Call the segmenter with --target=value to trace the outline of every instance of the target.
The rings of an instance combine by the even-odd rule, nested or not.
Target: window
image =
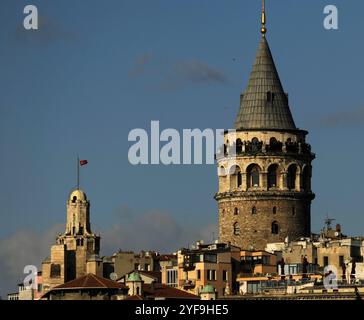
[[[257,214],[257,210],[255,206],[252,208],[252,212],[253,216],[255,214]]]
[[[274,93],[270,91],[268,91],[267,94],[267,101],[269,102],[273,102],[274,100]]]
[[[228,272],[225,270],[223,270],[223,281],[227,281],[228,279]]]
[[[341,268],[344,264],[344,256],[340,255],[342,256],[339,256],[339,265]]]
[[[271,233],[274,234],[278,234],[279,232],[279,227],[277,222],[275,220],[273,223],[272,221],[271,229]]]
[[[239,209],[238,208],[234,208],[234,215],[238,215],[239,213]]]
[[[197,270],[197,280],[201,280],[201,270]]]
[[[273,207],[273,214],[276,214],[277,212],[277,207]]]
[[[290,190],[295,190],[296,188],[296,179],[297,169],[296,165],[292,165],[288,168],[287,177],[287,188]]]
[[[173,270],[173,269],[171,270],[167,270],[167,284],[168,286],[177,287],[177,270]]]
[[[241,187],[242,183],[242,176],[240,170],[237,175],[237,186],[240,187]]]
[[[59,264],[51,264],[50,277],[52,278],[56,277],[60,277],[61,275],[61,265]]]
[[[216,281],[216,270],[211,270],[211,280]]]
[[[296,213],[296,209],[294,205],[292,208],[292,214],[294,217]]]
[[[278,165],[274,164],[275,165],[271,165],[268,170],[268,188],[272,188],[277,187],[277,177]]]
[[[242,139],[237,139],[236,144],[236,153],[238,154],[242,153],[242,148],[243,144],[241,140]]]
[[[250,167],[249,165],[247,172],[247,176],[248,188],[255,187],[259,187],[260,183],[260,170],[258,165],[251,165]]]
[[[231,180],[232,184],[231,186],[232,188],[236,188],[241,186],[242,182],[241,170],[239,166],[235,165],[234,165],[230,168],[229,173],[231,176]]]
[[[274,137],[273,136],[270,140],[269,147],[269,151],[276,152],[282,152],[282,143],[277,141],[278,140]]]
[[[146,271],[150,271],[150,265],[149,264],[145,264],[144,269]]]
[[[77,199],[77,197],[75,196],[73,196],[72,203],[76,203]]]
[[[202,261],[200,262],[204,261],[202,262],[216,263],[217,261],[217,255],[215,254],[206,254],[205,255],[201,255],[202,257]]]
[[[236,221],[233,226],[234,231],[234,235],[240,235],[240,228],[238,223]]]
[[[329,265],[329,261],[328,256],[324,256],[323,258],[323,262],[324,266],[325,267]]]
[[[216,270],[207,270],[208,278],[208,280],[213,281],[217,280],[216,279]]]

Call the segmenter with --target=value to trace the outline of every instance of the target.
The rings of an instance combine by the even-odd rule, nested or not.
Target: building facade
[[[235,282],[236,276],[239,271],[240,261],[240,249],[236,247],[221,243],[205,244],[199,241],[193,249],[183,249],[178,252],[178,288],[194,294],[198,296],[207,285],[213,286],[216,291],[218,297],[231,294],[235,289]]]
[[[307,131],[297,128],[293,119],[289,106],[288,94],[283,89],[266,37],[265,21],[262,26],[262,35],[256,57],[247,87],[240,97],[240,108],[235,123],[234,130],[226,131],[224,137],[224,147],[217,155],[219,189],[215,197],[218,203],[219,217],[219,241],[229,243],[247,250],[264,250],[266,243],[284,241],[287,236],[291,240],[305,236],[310,236],[311,228],[311,202],[314,198],[311,188],[312,162],[315,156],[306,140]]]

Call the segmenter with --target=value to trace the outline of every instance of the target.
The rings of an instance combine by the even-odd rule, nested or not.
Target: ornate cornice
[[[312,200],[315,198],[315,194],[311,192],[304,192],[285,190],[263,191],[238,191],[219,193],[215,193],[214,199],[218,201],[223,199],[234,200],[234,198],[239,200],[244,199],[249,200],[256,199],[263,200],[267,200],[274,199],[272,200],[281,199],[297,199]]]

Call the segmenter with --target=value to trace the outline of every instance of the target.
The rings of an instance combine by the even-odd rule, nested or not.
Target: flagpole
[[[79,156],[77,156],[77,190],[79,190],[80,184],[80,167]]]

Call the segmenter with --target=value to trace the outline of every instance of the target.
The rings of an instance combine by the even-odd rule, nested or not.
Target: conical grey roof
[[[284,91],[277,71],[274,62],[266,37],[262,37],[250,77],[248,84],[243,94],[241,101],[240,109],[235,122],[235,129],[281,129],[294,130],[296,128],[288,103],[288,99]]]

